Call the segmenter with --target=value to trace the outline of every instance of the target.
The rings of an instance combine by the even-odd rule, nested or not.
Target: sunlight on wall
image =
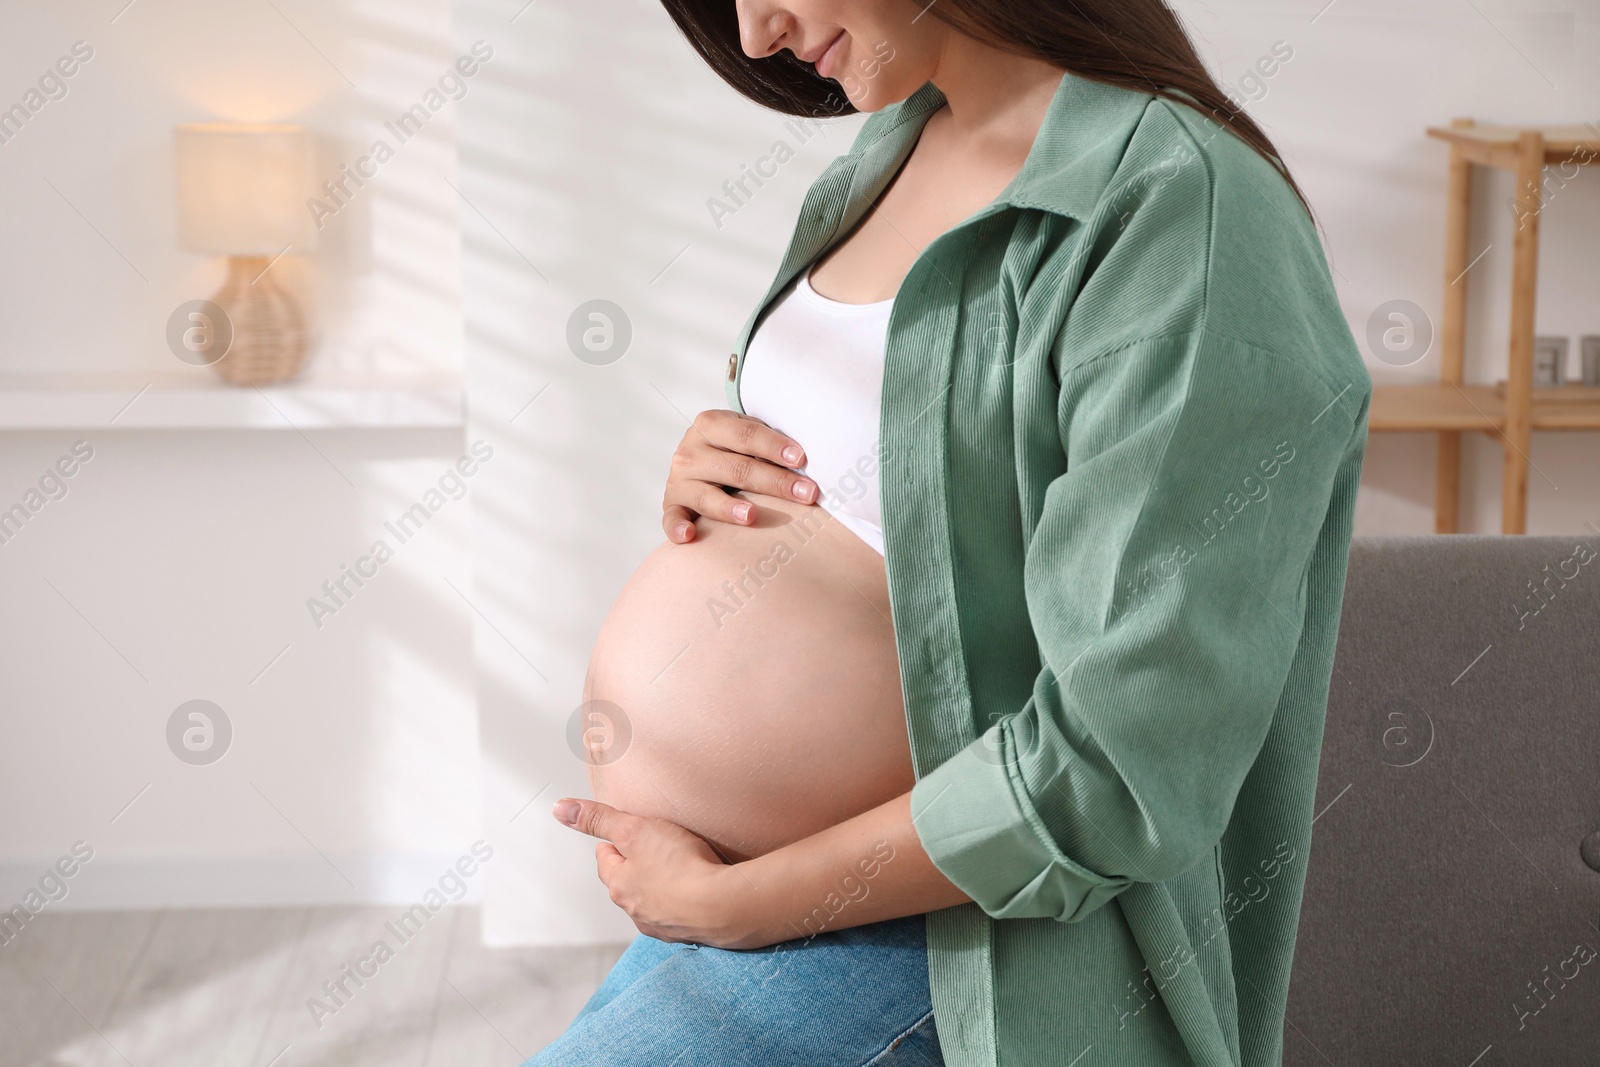
[[[287,121],[308,125],[315,140],[314,182],[344,182],[343,194],[317,193],[332,211],[321,216],[317,249],[293,272],[317,337],[309,379],[366,374],[460,375],[459,243],[454,189],[455,88],[402,138],[388,128],[435,89],[454,63],[448,0],[283,2],[239,8],[193,3],[133,6],[113,22],[99,13],[40,6],[12,28],[28,43],[27,64],[83,39],[94,53],[70,81],[70,91],[4,146],[7,166],[0,169],[0,196],[21,208],[0,218],[0,241],[33,270],[16,272],[10,296],[33,313],[9,318],[0,369],[23,372],[134,370],[171,373],[175,365],[163,339],[166,318],[177,304],[210,293],[221,271],[221,260],[178,248],[171,130],[178,123],[218,119]],[[346,177],[382,138],[394,152],[363,185]],[[95,315],[77,314],[87,292],[94,294]]]
[[[5,699],[17,747],[0,755],[0,803],[25,815],[4,827],[0,880],[84,837],[98,853],[66,907],[411,899],[440,854],[459,855],[480,825],[468,607],[450,584],[471,592],[468,534],[474,492],[450,502],[335,617],[316,627],[305,603],[386,532],[383,524],[417,502],[467,449],[460,430],[144,431],[109,425],[86,432],[9,433],[0,472],[8,503],[78,436],[97,451],[67,496],[0,553],[0,643],[9,651]],[[201,118],[302,121],[316,134],[318,178],[335,175],[426,94],[455,60],[448,0],[288,0],[232,8],[186,0],[107,11],[85,4],[35,5],[10,20],[0,58],[29,64],[84,38],[96,49],[68,92],[1,148],[0,194],[19,209],[0,213],[7,299],[0,320],[0,370],[184,373],[165,344],[165,324],[173,307],[214,287],[221,260],[179,250],[172,176],[172,126]],[[310,378],[379,373],[460,378],[462,339],[454,140],[458,100],[448,98],[365,185],[352,188],[309,256],[287,255],[273,270],[300,275],[323,319]],[[163,726],[176,706],[195,697],[215,701],[232,718],[234,744],[214,766],[192,767],[169,752]]]
[[[508,843],[486,886],[485,936],[490,942],[555,944],[626,940],[634,931],[594,877],[592,843],[551,820],[548,806],[559,795],[588,795],[582,764],[568,748],[565,725],[579,703],[591,643],[618,589],[661,536],[658,511],[663,474],[689,414],[723,404],[722,377],[731,341],[775,269],[808,183],[848,144],[859,117],[813,137],[757,198],[718,228],[706,201],[783,133],[783,119],[734,97],[688,49],[657,2],[612,0],[596,6],[534,5],[522,12],[480,0],[457,5],[458,40],[489,39],[498,51],[488,84],[463,109],[462,148],[465,303],[473,429],[509,455],[475,510],[474,557],[483,608],[499,632],[478,624],[476,641],[485,769],[486,833],[504,828]],[[621,305],[634,327],[632,346],[615,364],[588,366],[567,347],[567,322],[577,305],[599,297]]]

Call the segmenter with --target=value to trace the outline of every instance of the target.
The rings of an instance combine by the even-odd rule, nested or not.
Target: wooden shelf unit
[[[1600,431],[1600,403],[1534,399],[1533,367],[1539,228],[1543,205],[1543,169],[1548,163],[1584,165],[1600,159],[1600,126],[1480,126],[1470,118],[1457,118],[1447,128],[1429,127],[1427,135],[1447,142],[1450,148],[1442,320],[1440,326],[1441,373],[1439,385],[1374,385],[1368,428],[1374,432],[1437,432],[1439,440],[1435,508],[1437,533],[1458,532],[1462,432],[1485,431],[1503,445],[1502,533],[1526,533],[1530,437],[1533,430]],[[1470,258],[1471,167],[1475,165],[1509,170],[1515,176],[1517,225],[1514,235],[1510,333],[1506,393],[1499,397],[1492,385],[1467,385],[1463,379],[1467,281]]]
[[[1497,437],[1503,433],[1506,423],[1507,398],[1497,394],[1495,386],[1486,385],[1460,385],[1440,383],[1375,387],[1369,414],[1369,431],[1428,431],[1447,432],[1480,431]],[[1532,402],[1529,421],[1532,431],[1600,431],[1600,404],[1593,401],[1571,402],[1536,399]]]

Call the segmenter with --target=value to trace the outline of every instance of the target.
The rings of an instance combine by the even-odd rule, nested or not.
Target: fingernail
[[[799,465],[803,457],[801,449],[797,446],[791,445],[783,449],[782,454],[783,459],[791,466],[795,466]]]
[[[795,498],[803,502],[810,502],[812,498],[814,490],[814,485],[808,482],[798,481],[792,485],[792,493]]]
[[[734,516],[738,522],[743,523],[749,521],[751,510],[751,505],[747,503],[736,505],[733,510]]]
[[[678,524],[675,528],[674,534],[675,538],[681,541],[687,539],[690,529],[690,524],[686,522]]]
[[[558,821],[570,826],[575,822],[581,808],[577,801],[569,799],[562,799],[554,803],[552,813]]]

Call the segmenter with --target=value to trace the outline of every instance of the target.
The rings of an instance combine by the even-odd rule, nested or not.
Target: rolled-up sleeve
[[[1140,340],[1074,363],[1061,370],[1058,418],[1067,469],[1049,484],[1027,541],[1023,587],[1042,665],[1025,706],[1002,717],[976,741],[919,779],[911,793],[914,828],[936,866],[992,917],[1080,920],[1134,882],[1159,882],[1181,874],[1209,854],[1228,824],[1236,797],[1265,739],[1296,654],[1306,609],[1306,579],[1339,469],[1358,439],[1367,381],[1339,383],[1301,353],[1273,351],[1203,328]]]

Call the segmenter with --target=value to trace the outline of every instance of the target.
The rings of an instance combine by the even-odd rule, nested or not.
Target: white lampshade
[[[276,256],[288,246],[300,252],[314,245],[316,231],[306,204],[312,184],[311,141],[304,126],[277,124],[194,123],[178,126],[175,139],[181,239],[186,248],[219,254]]]

